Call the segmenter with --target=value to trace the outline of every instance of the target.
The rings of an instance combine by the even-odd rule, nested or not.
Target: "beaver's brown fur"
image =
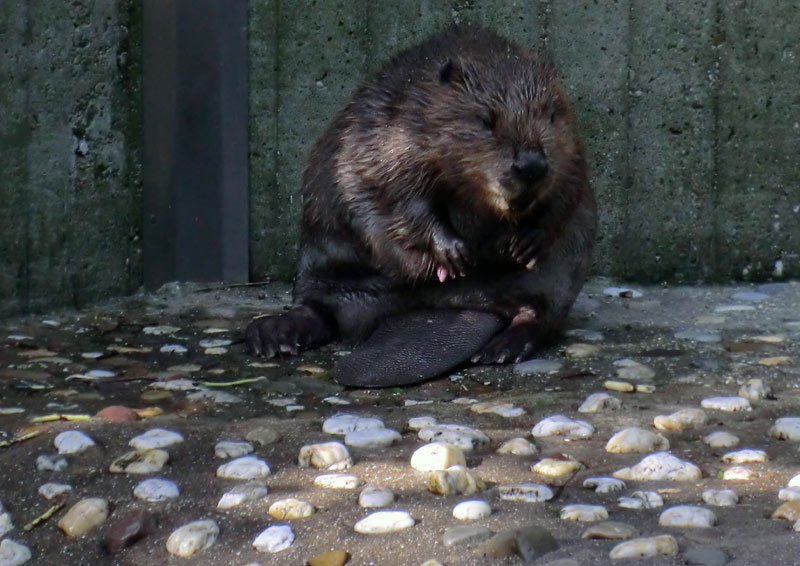
[[[357,342],[365,339],[386,316],[415,309],[468,309],[496,313],[508,323],[472,360],[481,363],[499,363],[527,358],[545,337],[560,326],[582,285],[596,230],[595,205],[574,114],[552,65],[491,32],[469,26],[451,28],[392,58],[374,79],[363,85],[315,144],[304,174],[302,231],[293,308],[280,316],[256,320],[246,329],[248,348],[256,355],[294,354],[338,338]]]

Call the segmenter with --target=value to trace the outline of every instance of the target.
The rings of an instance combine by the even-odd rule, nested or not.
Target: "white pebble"
[[[701,329],[690,329],[684,331],[676,332],[674,335],[675,337],[683,340],[706,343],[716,343],[721,341],[721,336],[718,331]]]
[[[651,557],[661,555],[678,555],[679,547],[675,538],[670,535],[661,535],[656,537],[640,538],[634,539],[620,543],[613,548],[610,553],[610,559],[638,558]]]
[[[193,380],[184,378],[183,378],[166,381],[158,381],[153,383],[150,387],[156,389],[170,391],[190,391],[198,389],[199,387]]]
[[[716,431],[709,434],[703,438],[703,442],[712,448],[723,449],[733,448],[738,445],[739,441],[738,437],[726,431]]]
[[[668,480],[673,481],[699,481],[702,476],[701,470],[690,462],[681,460],[668,452],[658,452],[647,456],[636,465],[629,468],[624,468],[615,472],[613,476],[623,480],[648,481]]]
[[[268,528],[261,532],[255,539],[252,544],[258,551],[274,553],[288,549],[292,544],[295,538],[295,534],[289,525],[276,525]]]
[[[49,500],[59,496],[71,490],[73,487],[67,484],[55,483],[50,482],[42,485],[38,488],[38,493],[44,497]]]
[[[723,474],[723,480],[738,481],[746,481],[752,479],[755,475],[752,469],[743,465],[736,465],[727,469]]]
[[[550,487],[542,484],[528,483],[508,485],[502,485],[497,488],[501,499],[506,501],[525,502],[532,503],[548,501],[554,497],[554,494]]]
[[[419,448],[413,453],[410,464],[415,470],[426,472],[427,471],[444,470],[453,465],[466,465],[466,461],[463,453],[458,447],[448,443],[440,442],[434,442],[426,445]]]
[[[452,513],[455,519],[465,521],[479,520],[490,516],[492,511],[490,505],[486,502],[482,500],[468,500],[460,503],[455,506]]]
[[[656,429],[666,431],[681,431],[693,428],[698,428],[706,424],[707,420],[707,416],[702,409],[686,408],[675,412],[669,415],[659,415],[654,418],[654,425]]]
[[[350,401],[334,396],[331,396],[323,398],[323,402],[327,403],[331,405],[336,405],[340,406],[349,405],[352,403]]]
[[[2,505],[0,505],[0,539],[1,539],[10,532],[14,529],[13,523],[10,514],[6,512],[3,512]],[[1,562],[0,566],[2,566]]]
[[[608,513],[604,506],[600,505],[573,504],[563,507],[560,513],[561,520],[568,520],[584,522],[591,522],[608,519]]]
[[[510,403],[494,402],[486,402],[482,403],[475,403],[470,406],[470,411],[480,414],[492,413],[507,418],[512,418],[521,416],[526,414],[524,409],[517,407]]]
[[[626,487],[624,482],[620,479],[609,477],[590,477],[585,479],[582,485],[586,488],[594,489],[596,493],[609,493],[622,490]]]
[[[614,434],[609,440],[605,448],[608,453],[628,453],[632,452],[645,453],[656,451],[660,451],[669,450],[670,446],[669,442],[663,435],[638,427],[628,427]]]
[[[701,528],[708,528],[714,526],[717,520],[715,514],[709,509],[703,507],[687,505],[681,505],[668,508],[659,515],[659,524],[664,527]]]
[[[359,494],[358,502],[361,507],[366,508],[375,508],[384,507],[394,502],[395,497],[392,490],[384,486],[366,485]]]
[[[461,465],[449,466],[446,470],[438,470],[430,472],[428,479],[428,488],[431,492],[444,495],[458,494],[471,495],[485,489],[485,483],[473,472]]]
[[[553,373],[559,371],[563,366],[562,362],[544,359],[533,359],[527,361],[515,364],[513,368],[514,373],[525,375],[547,373]]]
[[[478,430],[467,426],[454,424],[440,424],[421,429],[418,433],[418,437],[425,442],[443,442],[456,446],[462,450],[469,451],[481,446],[488,444],[489,439],[485,434]]]
[[[788,487],[800,487],[800,474],[796,474],[791,478],[790,479],[788,483]]]
[[[188,350],[185,346],[178,344],[167,344],[160,347],[160,352],[164,353],[183,354],[188,352]]]
[[[378,511],[367,516],[356,523],[354,527],[355,531],[362,534],[377,534],[394,532],[412,527],[416,523],[413,518],[407,511]]]
[[[759,463],[766,462],[767,458],[766,452],[762,450],[746,449],[726,453],[721,457],[722,461],[726,463],[738,464],[751,463]]]
[[[620,400],[608,394],[608,393],[601,392],[599,393],[593,393],[587,397],[578,409],[578,412],[583,413],[595,413],[604,410],[616,410],[621,408],[622,404]]]
[[[182,526],[172,532],[167,541],[166,546],[169,553],[183,557],[188,557],[208,548],[214,544],[219,534],[219,527],[215,521],[207,519],[192,522]]]
[[[142,328],[142,333],[144,334],[157,336],[173,334],[181,330],[179,327],[164,325],[159,325],[155,326],[149,326]]]
[[[437,418],[430,416],[420,416],[408,419],[408,428],[412,430],[418,430],[434,426],[438,424]]]
[[[591,437],[594,432],[594,427],[586,421],[574,420],[563,415],[554,415],[540,420],[532,429],[531,434],[535,437],[544,437],[560,435],[570,439],[587,439]]]
[[[706,504],[714,506],[732,506],[737,504],[739,500],[737,493],[731,489],[705,489],[702,494],[702,499]]]
[[[66,534],[71,537],[80,536],[97,527],[103,524],[108,517],[109,509],[108,502],[102,498],[85,498],[76,503],[62,516],[58,522],[59,528]]]
[[[37,470],[42,471],[62,471],[68,467],[68,463],[65,457],[61,455],[41,455],[37,457],[36,464]]]
[[[238,458],[250,454],[254,451],[254,447],[250,442],[240,441],[220,441],[215,446],[215,456],[219,458]]]
[[[631,496],[619,498],[618,503],[620,507],[635,509],[652,509],[662,507],[664,503],[663,499],[659,493],[655,491],[634,491]]]
[[[159,449],[151,449],[142,451],[136,450],[128,452],[119,457],[113,461],[109,468],[112,473],[143,474],[154,473],[160,471],[169,459],[169,455],[166,451]]]
[[[32,556],[31,551],[24,545],[7,538],[0,541],[0,566],[18,566],[28,561]]]
[[[199,341],[199,346],[203,348],[208,349],[224,348],[231,345],[232,341],[229,339],[204,339]]]
[[[777,419],[774,425],[769,432],[770,436],[777,439],[795,441],[800,441],[800,417],[783,417]]]
[[[165,429],[155,428],[133,438],[129,443],[130,446],[138,450],[146,450],[163,448],[175,444],[183,442],[183,438],[181,434],[171,431]]]
[[[169,480],[158,478],[150,478],[141,482],[134,488],[133,493],[137,498],[147,501],[156,502],[178,497],[179,491],[178,485]]]
[[[345,445],[358,448],[381,448],[389,446],[402,439],[400,433],[392,429],[384,428],[379,429],[355,431],[348,433],[345,437]]]
[[[748,399],[740,396],[732,396],[730,397],[714,397],[701,400],[701,406],[704,408],[730,412],[747,411],[751,411],[752,408]]]
[[[56,436],[54,443],[60,454],[77,454],[96,444],[90,437],[81,431],[75,430],[70,430],[62,432]]]
[[[315,511],[315,507],[306,501],[293,498],[285,498],[274,502],[270,506],[268,512],[273,518],[280,520],[290,520],[310,517]]]
[[[361,417],[352,414],[342,413],[326,419],[323,423],[322,431],[328,434],[339,435],[343,436],[351,432],[384,428],[384,424],[380,419],[367,417]]]
[[[239,506],[245,503],[262,499],[268,495],[268,488],[260,482],[249,482],[245,484],[237,486],[223,494],[217,504],[217,508],[222,509],[228,509]]]
[[[363,483],[356,475],[349,474],[332,473],[334,474],[323,474],[315,477],[314,484],[320,487],[332,489],[356,489]]]
[[[739,395],[746,398],[752,402],[756,402],[768,397],[771,393],[770,388],[765,385],[762,379],[759,379],[751,379],[741,386],[739,391]]]
[[[334,471],[340,471],[349,468],[354,463],[346,447],[341,442],[328,442],[324,443],[303,446],[300,450],[298,460],[298,464],[302,467],[312,467]]]
[[[563,355],[570,359],[582,359],[592,357],[596,355],[600,351],[599,347],[593,345],[582,343],[574,343],[566,347]]]
[[[796,500],[800,499],[800,487],[788,487],[786,488],[781,488],[778,494],[779,500],[784,501],[789,501]]]
[[[569,457],[567,458],[545,458],[531,466],[531,471],[545,476],[554,477],[564,476],[568,474],[572,474],[584,468],[582,463]]]
[[[538,451],[535,445],[526,439],[522,438],[513,438],[506,441],[498,448],[497,453],[500,454],[511,454],[521,456],[531,456],[536,455]]]
[[[271,474],[271,470],[266,462],[254,456],[244,456],[219,466],[216,473],[217,477],[225,478],[246,480],[263,478]]]
[[[655,371],[651,368],[632,359],[624,359],[613,362],[616,369],[616,374],[619,379],[625,380],[636,381],[643,380],[647,381],[652,379],[655,375]]]

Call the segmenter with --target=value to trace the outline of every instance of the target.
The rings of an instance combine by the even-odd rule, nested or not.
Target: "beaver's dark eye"
[[[479,117],[481,124],[485,129],[492,131],[494,130],[496,123],[496,113],[490,110],[480,113]]]

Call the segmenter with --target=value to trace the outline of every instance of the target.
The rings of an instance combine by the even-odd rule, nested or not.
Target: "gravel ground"
[[[565,338],[537,356],[543,363],[514,366],[466,368],[456,374],[414,387],[376,391],[344,389],[332,381],[328,370],[343,351],[336,345],[273,364],[247,357],[242,348],[243,327],[252,315],[279,311],[290,299],[285,285],[220,290],[171,284],[156,294],[123,299],[86,309],[0,322],[0,540],[0,565],[14,540],[33,554],[28,564],[206,565],[305,564],[311,557],[336,548],[347,552],[349,565],[452,565],[515,564],[614,564],[608,553],[621,541],[580,537],[593,523],[561,519],[562,508],[574,504],[603,505],[610,520],[628,524],[643,537],[670,534],[678,544],[677,554],[620,561],[647,564],[798,564],[800,534],[792,531],[796,510],[791,505],[784,518],[770,518],[782,502],[778,493],[800,469],[797,441],[779,439],[772,429],[780,417],[800,417],[800,285],[794,282],[753,286],[612,288],[613,282],[595,279],[588,284],[571,317]],[[323,470],[298,465],[301,447],[344,439],[322,431],[324,420],[339,413],[373,417],[402,435],[390,447],[347,447],[353,463],[346,471],[365,483],[390,487],[396,498],[386,509],[408,511],[415,526],[389,534],[360,534],[353,526],[375,510],[358,506],[359,489],[320,488],[313,481]],[[480,493],[440,495],[428,491],[429,474],[410,467],[412,453],[424,444],[408,419],[431,416],[440,423],[466,425],[489,437],[464,453],[467,469],[486,485]],[[701,475],[687,481],[628,479],[621,490],[602,494],[582,486],[585,478],[612,475],[641,461],[650,452],[608,453],[605,444],[615,432],[634,425],[667,438],[671,454],[698,467]],[[259,481],[268,487],[267,495],[226,510],[216,507],[222,494],[247,481],[217,477],[217,468],[231,459],[214,455],[220,440],[243,441],[250,438],[254,456],[268,463],[271,473]],[[111,463],[130,450],[130,439],[154,428],[178,432],[184,441],[164,448],[170,457],[163,470],[142,475],[109,472]],[[703,409],[705,421],[662,432],[654,428],[654,418],[684,409],[700,409],[704,399],[737,396],[748,381],[750,410]],[[199,519],[213,519],[220,531],[215,543],[186,559],[167,552],[166,541],[176,528]],[[83,498],[103,498],[108,505],[108,518],[84,534],[68,537],[58,525],[70,508]],[[555,551],[534,536],[527,551],[512,543],[491,559],[482,537],[530,526],[545,528],[559,544]],[[531,428],[546,417],[559,414],[589,422],[595,431],[586,439],[531,435]],[[717,524],[708,528],[664,526],[658,521],[666,508],[686,504],[712,510]],[[56,436],[71,429],[85,432],[95,443],[79,453],[65,455],[66,469],[46,470],[37,458],[57,455]],[[288,523],[295,537],[290,547],[275,553],[258,551],[251,543],[265,528]],[[540,503],[503,501],[500,487],[532,482],[551,486],[553,498]],[[138,499],[133,489],[146,478],[165,478],[178,486],[179,496],[155,503]],[[110,555],[105,547],[111,530],[112,546],[121,542],[113,530],[133,512],[147,524],[138,541]],[[287,497],[309,502],[316,511],[308,517],[281,521],[268,515],[271,504]],[[767,461],[742,464],[749,469],[735,480],[721,456],[734,449],[763,450]],[[545,458],[578,460],[583,467],[557,478],[532,471],[531,466]],[[478,498],[491,505],[491,516],[460,522],[451,514],[457,502]],[[656,492],[664,502],[635,509],[620,507],[618,500],[639,491]],[[119,405],[137,411],[138,420],[118,422],[92,416],[105,407]],[[497,454],[501,443],[523,437],[537,447],[537,455]],[[705,490],[733,488],[739,502],[728,507],[703,502]],[[604,391],[620,402],[592,412],[578,412],[586,397]],[[710,447],[703,439],[713,431],[727,431],[739,438],[737,447]],[[472,525],[474,540],[445,545],[445,532],[457,525]],[[49,501],[38,492],[41,485],[56,482],[72,488]],[[609,380],[631,383],[634,393],[605,388]],[[25,525],[63,502],[54,514],[26,531]],[[503,405],[512,417],[473,409]],[[13,526],[3,528],[3,513]]]

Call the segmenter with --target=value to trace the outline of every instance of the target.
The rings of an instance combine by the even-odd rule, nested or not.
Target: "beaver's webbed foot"
[[[313,348],[326,344],[333,339],[334,329],[327,319],[311,307],[303,305],[292,308],[287,312],[280,315],[261,318],[252,321],[246,328],[245,337],[248,353],[252,355],[268,358],[272,358],[277,356],[296,355],[307,349]]]
[[[512,320],[509,326],[498,334],[477,354],[471,358],[472,363],[483,364],[499,364],[522,361],[530,357],[541,344],[541,328],[534,309],[530,307],[522,307]]]

